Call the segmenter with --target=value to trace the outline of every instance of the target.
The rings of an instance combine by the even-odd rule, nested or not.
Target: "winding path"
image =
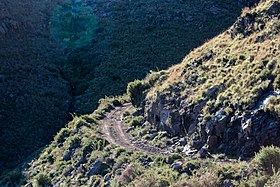
[[[132,139],[129,133],[127,133],[128,126],[122,121],[122,115],[125,111],[126,110],[133,107],[130,103],[128,103],[120,107],[116,107],[115,109],[105,115],[107,116],[102,120],[100,122],[101,131],[103,135],[109,142],[113,144],[132,151],[140,152],[152,155],[164,156],[168,156],[170,153],[170,151],[163,149],[158,148],[150,144],[145,143],[141,141],[132,141]]]

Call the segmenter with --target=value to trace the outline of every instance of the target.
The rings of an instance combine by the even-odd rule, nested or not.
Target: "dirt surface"
[[[148,143],[144,142],[140,140],[135,141],[131,136],[128,132],[127,134],[128,125],[123,122],[122,119],[123,113],[128,109],[132,107],[133,107],[131,103],[127,103],[120,107],[117,107],[106,115],[106,117],[99,122],[100,128],[103,135],[110,143],[121,147],[127,150],[143,153],[156,156],[168,156],[172,154],[174,150],[165,149],[161,149],[154,146]],[[220,163],[237,163],[237,159],[231,159],[227,158],[225,159],[216,159],[215,162]],[[195,160],[198,158],[194,155],[189,155],[190,160],[191,159]]]
[[[131,135],[127,132],[128,126],[122,120],[122,115],[125,111],[133,106],[129,103],[117,108],[109,113],[108,113],[104,119],[100,121],[101,130],[104,136],[109,142],[113,144],[129,150],[134,151],[140,152],[152,155],[165,156],[169,155],[171,152],[168,150],[164,149],[160,149],[150,144],[145,143],[141,141],[133,141]]]

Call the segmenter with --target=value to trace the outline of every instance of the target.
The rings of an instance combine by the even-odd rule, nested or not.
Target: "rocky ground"
[[[126,125],[122,119],[123,113],[128,109],[132,107],[133,106],[129,103],[119,108],[117,108],[110,113],[103,119],[99,122],[100,127],[101,126],[104,137],[111,143],[121,147],[127,150],[130,150],[138,152],[143,152],[147,153],[145,154],[162,156],[170,154],[169,150],[165,149],[161,149],[150,144],[148,144],[142,141],[133,141],[133,139],[130,135],[129,131],[128,130],[128,125]]]

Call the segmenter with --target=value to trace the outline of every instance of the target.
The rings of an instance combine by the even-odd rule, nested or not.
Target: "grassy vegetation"
[[[223,155],[213,155],[213,158],[203,159],[186,157],[186,156],[175,154],[166,157],[160,156],[153,156],[140,153],[134,153],[112,145],[102,138],[98,132],[99,127],[96,123],[105,113],[114,108],[114,103],[122,103],[126,102],[123,97],[103,99],[100,106],[96,112],[91,115],[76,117],[63,129],[56,136],[53,142],[41,152],[40,156],[24,168],[24,172],[20,170],[14,170],[1,178],[0,184],[13,186],[19,184],[37,186],[52,186],[56,184],[71,186],[88,186],[93,185],[104,186],[108,185],[113,186],[139,186],[143,187],[154,186],[162,187],[167,186],[198,186],[216,187],[228,184],[245,187],[256,186],[260,187],[265,186],[271,187],[279,184],[278,175],[279,177],[278,169],[280,154],[280,148],[271,146],[263,148],[255,157],[252,161],[241,161],[233,159],[229,159]],[[173,163],[183,163],[178,167],[174,167]]]
[[[210,115],[215,115],[217,111],[222,110],[231,115],[238,111],[250,110],[254,109],[261,100],[263,95],[270,91],[275,91],[278,89],[280,68],[279,61],[280,54],[279,49],[279,29],[280,23],[277,14],[270,15],[268,10],[275,2],[277,6],[277,1],[268,1],[260,4],[257,9],[244,9],[242,16],[229,30],[208,41],[202,46],[194,50],[186,56],[182,63],[174,66],[167,70],[168,78],[164,81],[158,81],[150,90],[144,100],[147,104],[145,108],[146,111],[154,111],[153,106],[157,106],[162,105],[162,107],[170,110],[179,112],[184,107],[185,113],[193,113],[194,108],[199,106],[199,110],[197,116],[200,114],[205,122]],[[278,99],[272,97],[270,109],[279,115],[278,106]],[[151,113],[148,115],[158,115]]]
[[[269,111],[276,115],[278,117],[280,117],[280,97],[278,96],[274,96],[269,99],[269,103],[265,108],[266,111]]]
[[[124,149],[113,146],[109,144],[95,133],[97,126],[93,124],[89,127],[83,126],[78,129],[74,129],[74,121],[68,124],[68,128],[72,135],[65,141],[67,142],[78,134],[81,138],[81,142],[80,146],[73,149],[70,160],[65,160],[63,155],[70,149],[64,144],[62,147],[55,141],[43,151],[38,159],[32,162],[30,166],[25,172],[25,179],[20,181],[23,184],[30,184],[40,186],[47,186],[56,184],[72,186],[80,186],[97,185],[104,186],[108,184],[111,186],[139,186],[143,187],[150,186],[156,186],[160,187],[167,186],[198,186],[217,187],[225,184],[229,184],[246,187],[255,186],[272,186],[279,183],[278,177],[279,173],[274,170],[274,173],[267,173],[267,168],[272,168],[278,164],[278,160],[273,158],[279,157],[279,148],[273,147],[269,147],[265,148],[258,153],[253,160],[248,162],[228,159],[218,155],[211,159],[193,159],[176,155],[175,154],[168,157],[153,156],[137,153],[128,152]],[[101,168],[97,169],[95,174],[89,175],[91,168],[98,161],[102,162]],[[182,166],[176,169],[172,167],[172,163],[182,162]],[[11,182],[18,185],[18,179],[14,178]],[[110,178],[110,184],[105,180],[106,176]],[[2,183],[8,180],[7,177]],[[260,167],[265,170],[259,170]]]
[[[118,106],[131,101],[137,107],[146,105],[145,111],[155,102],[164,100],[163,104],[167,104],[169,109],[180,109],[184,103],[184,109],[194,112],[194,106],[201,105],[200,113],[202,117],[201,123],[205,124],[218,109],[223,108],[228,115],[240,110],[254,109],[264,93],[278,89],[280,68],[279,63],[279,19],[268,15],[272,0],[261,3],[257,9],[249,10],[245,9],[242,16],[231,29],[211,40],[201,47],[194,50],[179,64],[159,73],[152,73],[142,81],[138,80],[129,84],[127,88],[127,95],[116,97],[107,97],[99,100],[99,107],[91,114],[79,116],[73,114],[73,120],[55,136],[54,141],[41,152],[38,157],[28,164],[23,171],[18,169],[8,173],[1,178],[0,185],[54,186],[156,186],[160,187],[169,186],[193,186],[202,187],[237,186],[246,187],[255,186],[259,187],[266,186],[270,187],[279,185],[279,174],[280,148],[272,146],[262,148],[252,160],[243,161],[235,159],[229,159],[224,155],[214,155],[210,158],[203,159],[172,153],[168,156],[155,156],[128,151],[111,144],[101,136],[98,121],[104,117],[106,113]],[[108,82],[108,77],[116,75],[114,71],[105,72],[96,71],[95,73],[111,73],[107,78],[98,76],[99,87],[92,88],[96,83],[91,72],[84,72],[93,65],[87,66],[74,71],[73,77],[68,77],[76,87],[74,91],[76,98],[77,110],[81,112],[78,105],[92,95],[81,96],[97,89],[103,88],[105,79],[108,83],[123,80],[120,74]],[[143,120],[146,116],[142,117],[135,114],[139,111],[135,109],[124,113],[124,121],[133,129],[131,134],[140,139],[147,137],[154,126],[147,124],[143,126]],[[271,98],[265,109],[272,112],[279,116],[279,96]],[[158,145],[168,136],[167,132],[155,132],[158,134],[151,139]],[[120,44],[127,41],[122,38],[117,43],[113,43],[110,47],[132,52],[128,49]],[[119,1],[119,6],[111,6],[116,12],[124,9],[123,5],[131,5],[130,2]],[[85,76],[93,85],[88,85],[79,80],[80,76]],[[86,111],[91,107],[95,97],[84,105]],[[251,18],[255,21],[244,25],[243,20]],[[72,59],[72,68],[78,67],[77,61]],[[75,53],[77,59],[83,52]],[[107,88],[99,92],[104,95]],[[143,8],[140,1],[138,7]],[[124,33],[132,31],[120,30]],[[116,59],[109,55],[108,59]],[[128,80],[132,78],[126,74]],[[149,1],[153,4],[158,1]],[[112,69],[116,67],[111,63]],[[70,76],[68,71],[65,76]],[[172,119],[168,119],[172,125]],[[75,78],[76,73],[80,75]],[[105,65],[100,64],[99,68]],[[194,135],[199,136],[198,132]]]
[[[180,62],[188,51],[226,29],[235,19],[239,15],[241,7],[229,0],[205,1],[198,0],[192,1],[149,0],[129,1],[122,0],[114,1],[95,0],[83,1],[79,11],[75,13],[70,0],[49,2],[29,1],[24,2],[24,7],[10,0],[4,0],[0,6],[8,7],[7,11],[3,11],[3,24],[8,33],[0,35],[1,45],[6,46],[0,50],[1,56],[0,80],[2,84],[1,89],[1,129],[1,149],[0,158],[0,171],[17,165],[34,151],[50,142],[55,133],[69,120],[69,113],[74,112],[81,114],[93,113],[98,104],[98,100],[106,95],[119,95],[125,92],[127,83],[136,79],[144,78],[150,70],[164,69],[173,64]]]
[[[224,30],[232,24],[240,13],[241,9],[236,2],[220,0],[216,1],[172,1],[154,0],[126,1],[122,0],[116,1],[102,1],[98,0],[94,3],[88,3],[93,9],[98,21],[98,28],[96,31],[95,38],[92,44],[76,50],[71,53],[63,69],[63,73],[66,79],[70,81],[73,87],[73,93],[75,96],[74,111],[81,114],[91,113],[96,106],[98,100],[106,95],[119,95],[125,92],[127,83],[137,79],[142,79],[152,70],[164,69],[174,64],[178,63],[183,59],[187,52],[201,44],[206,40],[213,37]]]

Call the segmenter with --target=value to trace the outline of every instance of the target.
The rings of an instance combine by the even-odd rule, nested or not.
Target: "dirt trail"
[[[169,150],[164,149],[160,149],[152,145],[145,143],[141,141],[132,141],[130,136],[131,135],[127,133],[127,129],[128,127],[122,120],[122,113],[129,108],[134,107],[130,104],[126,104],[124,105],[116,108],[112,111],[106,115],[104,119],[100,121],[101,129],[102,132],[105,138],[111,143],[129,150],[134,151],[140,152],[153,155],[166,156],[170,154]]]

